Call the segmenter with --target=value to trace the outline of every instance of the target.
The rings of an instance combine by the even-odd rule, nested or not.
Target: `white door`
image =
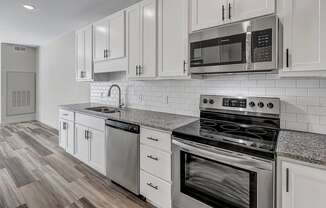
[[[84,62],[85,72],[86,72],[84,80],[88,80],[88,81],[93,79],[93,28],[94,27],[90,26],[86,28],[84,32],[84,54],[85,64]]]
[[[326,37],[326,12],[324,12],[326,8],[326,1],[322,0],[316,0],[312,1],[304,0],[289,0],[285,1],[280,1],[280,7],[282,8],[281,15],[281,21],[283,22],[284,34],[284,62],[284,71],[303,71],[326,70],[326,39],[323,37]]]
[[[275,13],[275,0],[228,0],[228,4],[226,5],[228,14],[227,17],[228,18],[232,21],[239,21],[270,14]]]
[[[89,146],[90,144],[89,162],[90,166],[97,170],[103,174],[105,174],[106,170],[106,153],[105,148],[106,150],[105,136],[104,132],[92,129],[89,129]]]
[[[145,0],[140,4],[141,28],[141,40],[140,38],[141,46],[141,62],[139,72],[141,77],[155,77],[157,69],[157,0]]]
[[[190,0],[191,4],[191,19],[192,31],[200,30],[206,28],[217,26],[225,23],[224,21],[226,18],[226,11],[227,11],[225,6],[223,3],[224,0]]]
[[[65,150],[66,150],[67,146],[67,121],[63,120],[60,120],[59,123],[60,127],[59,132],[59,146]]]
[[[324,208],[326,203],[326,170],[323,170],[306,166],[286,162],[282,162],[282,208]]]
[[[75,124],[75,155],[77,158],[85,163],[88,163],[89,161],[89,142],[87,138],[87,136],[88,128]]]
[[[159,33],[159,76],[164,77],[187,76],[188,72],[187,73],[188,36],[188,0],[160,0],[159,3],[160,22]]]
[[[121,58],[125,57],[125,11],[121,11],[123,12],[118,12],[118,13],[111,16],[110,15],[109,26],[109,45],[108,58],[110,59],[114,59]]]
[[[129,78],[133,78],[138,77],[138,73],[137,71],[140,64],[140,9],[139,4],[136,4],[128,9],[126,12],[127,18],[127,33],[128,55],[128,76]]]
[[[83,30],[81,30],[76,32],[76,65],[77,71],[76,69],[77,75],[77,80],[83,80],[85,77],[86,72],[85,71],[85,31]]]
[[[94,62],[98,62],[106,60],[106,51],[108,48],[108,24],[109,24],[107,19],[105,19],[98,22],[93,25],[94,31],[93,30],[94,35],[93,40],[94,38],[93,45],[93,56]]]
[[[66,152],[67,152],[72,155],[76,154],[75,153],[75,146],[74,129],[75,129],[74,126],[74,122],[67,121],[66,123],[67,141]]]

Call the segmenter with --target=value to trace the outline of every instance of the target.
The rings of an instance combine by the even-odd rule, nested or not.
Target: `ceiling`
[[[69,32],[93,22],[139,1],[140,0],[0,0],[0,42],[14,43],[32,45],[43,45],[65,33]],[[29,11],[22,7],[22,4],[30,4],[35,5],[37,9],[34,11]]]

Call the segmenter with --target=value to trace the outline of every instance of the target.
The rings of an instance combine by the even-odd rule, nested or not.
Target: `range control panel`
[[[228,110],[248,112],[271,114],[280,115],[280,98],[254,97],[231,97],[227,96],[209,95],[201,95],[200,101],[200,105],[201,109],[209,109],[224,110]]]

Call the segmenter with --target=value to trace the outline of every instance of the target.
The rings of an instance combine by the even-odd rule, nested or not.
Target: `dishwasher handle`
[[[106,126],[108,126],[112,128],[118,129],[129,132],[137,134],[141,133],[140,132],[140,127],[137,125],[124,122],[120,121],[112,120],[106,120]]]

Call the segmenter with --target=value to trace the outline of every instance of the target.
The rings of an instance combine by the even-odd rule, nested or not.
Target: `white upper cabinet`
[[[160,0],[159,3],[159,68],[159,75],[161,78],[168,77],[186,77],[188,74],[187,66],[188,58],[188,16],[188,0]]]
[[[275,0],[191,0],[191,24],[192,26],[191,30],[194,31],[221,25],[237,21],[240,21],[252,18],[266,15],[275,13]]]
[[[284,75],[297,76],[319,76],[322,72],[324,76],[326,72],[326,39],[323,37],[326,37],[326,12],[324,12],[326,8],[326,1],[320,0],[308,1],[310,0],[289,0],[285,1],[279,1],[279,13],[280,19],[283,25],[284,34],[283,53],[284,54],[283,61],[283,69]]]
[[[98,22],[93,25],[94,29],[94,37],[93,46],[94,58],[94,62],[105,61],[107,57],[108,39],[108,33],[109,27],[108,29],[109,24],[107,19],[105,19]]]
[[[256,17],[275,13],[275,0],[229,0],[227,4],[227,8],[228,18],[232,21],[239,21]]]
[[[121,12],[111,16],[109,22],[109,43],[108,58],[111,59],[121,58],[125,57],[125,11]]]
[[[93,63],[92,42],[93,41],[92,34],[92,26],[89,26],[76,32],[76,65],[77,81],[91,81],[93,78]]]
[[[280,195],[281,199],[278,208],[324,208],[326,203],[326,170],[307,166],[290,162],[282,162],[281,170],[282,170],[281,176],[282,180],[281,187],[281,191]]]
[[[128,57],[129,61],[128,66],[129,66],[128,73],[128,78],[136,78],[140,79],[145,78],[151,78],[156,77],[157,65],[157,0],[145,0],[127,9],[127,26]]]
[[[126,45],[126,30],[125,11],[120,11],[108,17],[93,24],[94,30],[93,52],[94,56],[94,72],[97,73],[109,72],[118,71],[122,71],[127,70]]]
[[[191,19],[192,31],[200,30],[206,28],[212,27],[224,24],[223,15],[225,20],[225,11],[226,13],[225,6],[225,0],[191,0]]]

